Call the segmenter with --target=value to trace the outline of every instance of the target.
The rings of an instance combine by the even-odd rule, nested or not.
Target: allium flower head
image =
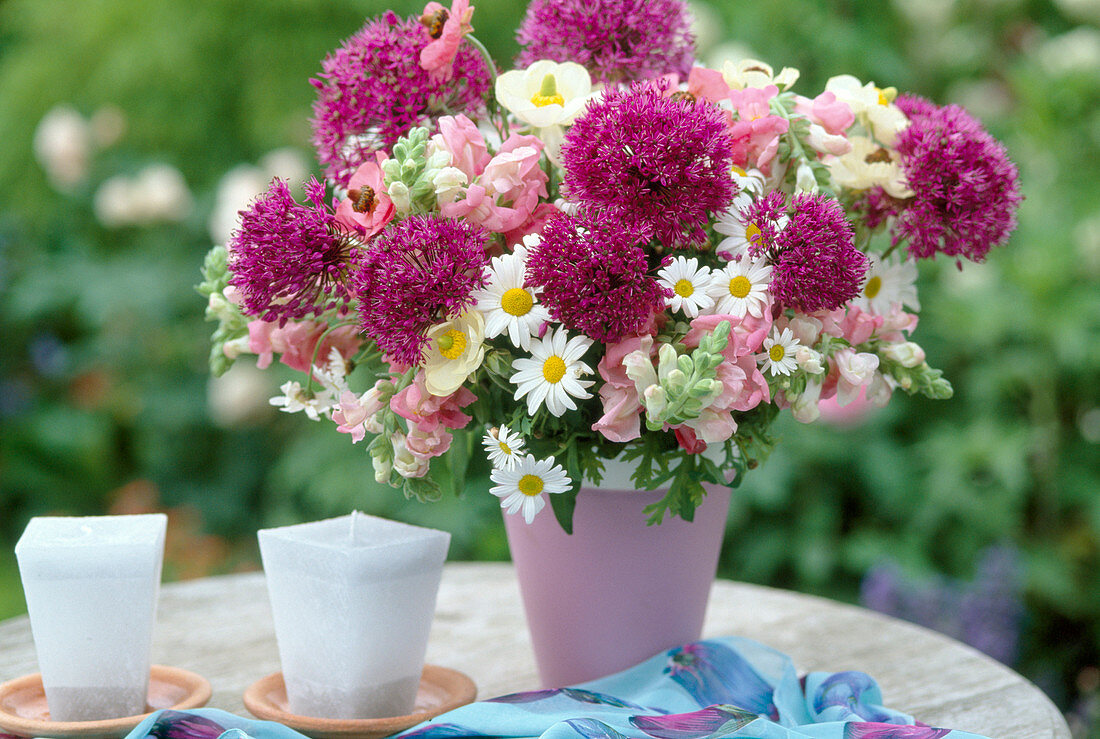
[[[391,359],[410,365],[420,364],[427,341],[426,332],[434,325],[457,316],[474,303],[473,291],[484,285],[485,233],[472,223],[434,216],[423,215],[410,217],[385,230],[370,243],[355,278],[355,291],[360,303],[361,327]]]
[[[722,110],[704,100],[667,98],[658,86],[634,85],[631,89],[611,89],[590,104],[565,136],[561,154],[564,171],[564,186],[571,201],[600,210],[606,210],[632,228],[645,228],[668,247],[682,246],[705,238],[702,229],[710,213],[727,208],[737,190],[730,178],[731,144]]]
[[[648,274],[649,268],[644,250],[639,244],[646,240],[645,232],[629,229],[611,214],[586,211],[574,216],[556,216],[545,225],[539,244],[530,250],[527,265],[527,284],[542,287],[541,302],[548,308],[552,317],[594,339],[607,343],[617,342],[624,336],[638,332],[671,293]]]
[[[939,253],[981,262],[992,247],[1003,244],[1016,226],[1015,212],[1021,200],[1016,169],[1003,146],[984,130],[980,123],[959,106],[953,105],[937,108],[932,103],[915,96],[898,97],[897,104],[911,119],[910,126],[898,134],[896,146],[908,184],[915,195],[898,214],[892,230],[895,242],[907,238],[909,255],[919,258],[930,258]]]
[[[617,82],[650,79],[674,72],[685,80],[694,60],[694,38],[690,29],[691,21],[685,0],[531,0],[516,38],[523,48],[516,61],[518,67],[525,68],[541,58],[559,62],[574,61],[586,67],[597,82]]]
[[[241,224],[228,241],[229,267],[234,274],[228,283],[239,289],[244,312],[283,326],[289,320],[297,320],[336,308],[345,309],[350,296],[348,274],[354,267],[357,254],[356,242],[336,224],[334,214],[325,204],[325,187],[312,178],[304,187],[311,205],[298,204],[293,198],[286,182],[275,178],[267,192],[256,199],[248,209],[241,212]]]
[[[795,196],[789,223],[777,236],[772,246],[764,250],[773,268],[769,291],[780,305],[808,312],[836,309],[859,294],[868,267],[866,256],[854,246],[854,234],[842,208],[836,200],[824,195],[803,194]]]
[[[389,148],[413,126],[424,124],[441,115],[466,112],[476,116],[482,108],[490,83],[490,74],[480,54],[469,44],[459,45],[453,61],[453,76],[445,79],[421,66],[421,53],[433,40],[429,30],[416,17],[404,19],[389,11],[380,18],[372,20],[323,61],[321,74],[310,82],[319,90],[313,117],[314,143],[327,177],[342,185],[346,184],[352,172],[376,150]]]

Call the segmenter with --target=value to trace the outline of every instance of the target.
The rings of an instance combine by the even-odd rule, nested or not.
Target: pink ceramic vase
[[[595,679],[635,665],[661,651],[699,638],[721,547],[730,499],[730,488],[708,485],[708,494],[690,524],[679,518],[666,518],[661,525],[648,526],[641,509],[663,497],[663,492],[582,488],[577,499],[572,536],[564,533],[548,505],[529,526],[520,515],[505,516],[508,539],[517,574],[542,685],[547,688],[561,687]]]

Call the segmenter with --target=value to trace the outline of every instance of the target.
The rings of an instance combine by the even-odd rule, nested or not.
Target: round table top
[[[714,583],[703,636],[737,635],[755,639],[790,655],[801,672],[861,670],[879,681],[886,706],[907,712],[926,724],[968,731],[996,739],[1069,738],[1071,733],[1059,711],[1039,689],[1010,669],[967,646],[929,630],[853,606],[788,591],[721,580]],[[162,587],[153,650],[154,663],[187,668],[211,681],[214,692],[209,706],[247,716],[241,694],[253,682],[280,668],[263,573],[247,573],[170,584]],[[427,662],[463,670],[475,680],[482,698],[540,687],[513,567],[507,563],[450,563],[445,568],[427,652]],[[0,623],[0,682],[38,671],[28,622],[25,615]]]

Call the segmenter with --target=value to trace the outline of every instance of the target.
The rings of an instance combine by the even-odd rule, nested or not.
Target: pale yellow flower
[[[484,339],[485,325],[483,315],[475,310],[464,312],[455,319],[434,326],[425,334],[429,342],[424,354],[423,366],[425,377],[425,388],[435,396],[448,396],[454,393],[481,364],[485,353]]]
[[[769,85],[775,85],[781,90],[789,89],[799,79],[800,73],[796,68],[784,67],[779,74],[775,75],[771,66],[759,60],[747,58],[738,62],[726,61],[723,65],[722,74],[727,84],[734,89],[757,88],[763,88]]]

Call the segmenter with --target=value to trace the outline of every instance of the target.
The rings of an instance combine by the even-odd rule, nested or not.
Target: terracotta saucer
[[[243,701],[247,709],[258,718],[275,721],[298,731],[314,739],[379,739],[403,730],[438,715],[475,701],[477,691],[475,683],[464,673],[448,668],[425,664],[412,713],[401,716],[370,719],[334,719],[304,716],[290,713],[282,672],[274,673],[252,684],[244,693]]]
[[[179,668],[154,665],[151,669],[145,714],[106,720],[63,722],[51,720],[40,673],[24,676],[0,685],[0,731],[22,736],[59,738],[80,737],[87,739],[104,739],[124,736],[153,711],[169,708],[183,710],[201,707],[211,698],[211,687],[208,681],[196,674]]]

